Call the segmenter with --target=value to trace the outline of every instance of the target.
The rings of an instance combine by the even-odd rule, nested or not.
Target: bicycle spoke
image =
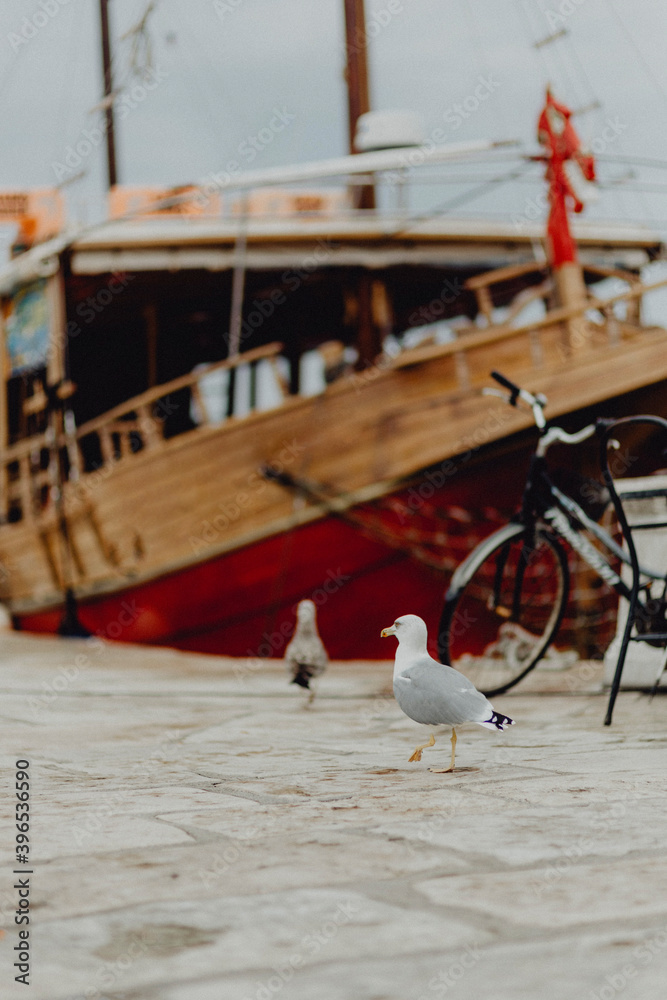
[[[560,622],[567,594],[567,567],[562,550],[540,531],[530,545],[523,533],[508,541],[501,541],[497,547],[471,565],[457,592],[449,597],[444,610],[440,630],[446,632],[446,648],[450,663],[468,676],[479,689],[489,693],[507,689],[528,672],[544,653]]]

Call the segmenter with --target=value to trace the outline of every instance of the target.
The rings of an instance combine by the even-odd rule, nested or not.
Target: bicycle
[[[438,651],[442,661],[462,670],[488,697],[504,693],[524,678],[543,659],[559,630],[567,607],[570,584],[567,556],[561,541],[566,541],[604,582],[624,598],[630,599],[631,589],[608,561],[609,557],[630,566],[630,557],[611,535],[576,502],[553,482],[546,464],[546,453],[555,442],[576,446],[598,432],[608,433],[613,421],[601,419],[572,434],[555,425],[548,426],[543,413],[547,398],[520,388],[496,370],[490,375],[510,393],[490,387],[482,392],[498,395],[514,407],[523,402],[531,408],[540,437],[531,459],[520,509],[512,520],[482,541],[455,570],[446,593],[439,628]],[[657,601],[647,585],[644,600],[639,601],[637,615],[648,632],[665,623],[665,574],[641,566],[641,574],[649,581],[662,581],[662,596]],[[603,554],[582,532],[589,531],[607,551]]]

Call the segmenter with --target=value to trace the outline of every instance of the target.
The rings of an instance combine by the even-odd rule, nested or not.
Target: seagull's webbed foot
[[[409,759],[409,762],[413,762],[420,761],[422,757],[422,750],[431,747],[435,745],[435,737],[433,733],[430,733],[430,740],[428,743],[421,745],[417,747],[412,755]]]

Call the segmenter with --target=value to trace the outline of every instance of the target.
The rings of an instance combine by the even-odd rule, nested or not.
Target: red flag
[[[577,214],[583,210],[583,204],[575,192],[566,172],[566,161],[573,161],[581,170],[585,179],[589,181],[595,180],[595,165],[593,157],[582,151],[580,139],[570,120],[572,113],[569,108],[557,101],[547,88],[546,103],[538,122],[538,141],[546,147],[545,160],[547,164],[546,177],[549,182],[549,196],[550,208],[547,232],[552,267],[556,268],[565,263],[577,261],[576,245],[570,230],[568,219],[568,208],[570,204]]]

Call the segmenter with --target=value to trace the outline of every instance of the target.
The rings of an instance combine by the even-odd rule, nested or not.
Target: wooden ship
[[[568,167],[575,163],[591,182],[595,166],[582,153],[567,110],[549,94],[539,127],[551,198],[546,240],[539,226],[408,216],[399,203],[392,212],[376,208],[371,180],[388,171],[402,179],[417,162],[432,163],[482,152],[493,144],[370,151],[330,162],[159,193],[111,187],[111,220],[80,233],[63,233],[58,204],[42,208],[27,199],[4,212],[20,221],[24,249],[0,273],[4,374],[0,381],[0,594],[17,627],[246,656],[283,656],[300,599],[313,598],[323,639],[332,658],[385,658],[379,629],[398,614],[413,611],[436,624],[450,573],[471,546],[515,508],[532,417],[481,393],[493,368],[549,398],[548,415],[576,428],[592,411],[665,413],[667,331],[641,323],[644,286],[639,271],[663,250],[654,234],[634,226],[580,223],[571,231],[567,207],[582,207]],[[311,187],[330,176],[361,177],[352,206],[346,195]],[[611,297],[595,294],[598,282],[615,277],[623,289]],[[320,388],[308,388],[306,360],[320,368]],[[406,334],[423,327],[419,343]]]

